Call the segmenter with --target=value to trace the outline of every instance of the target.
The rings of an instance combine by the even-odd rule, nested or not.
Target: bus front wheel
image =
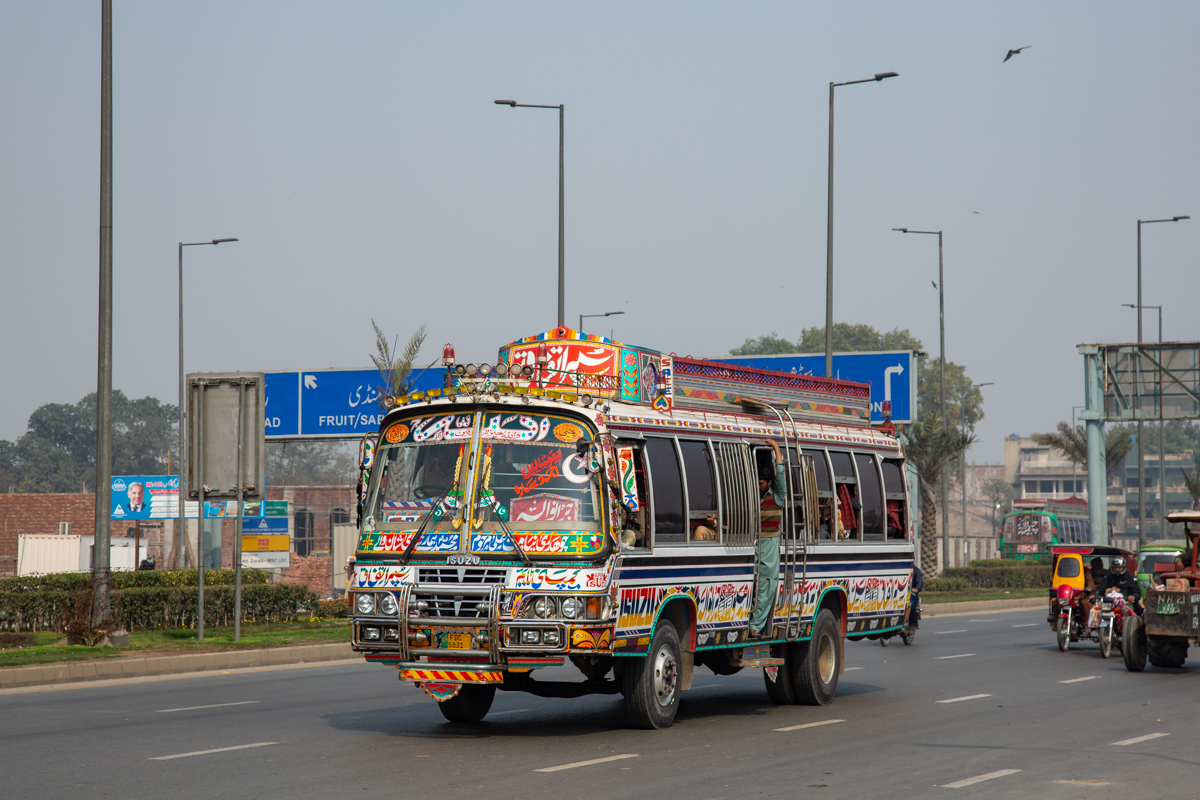
[[[671,725],[678,710],[681,691],[681,669],[682,661],[679,637],[673,625],[668,620],[660,620],[658,624],[646,658],[631,659],[624,670],[622,691],[631,723],[636,727],[650,729],[664,729]]]

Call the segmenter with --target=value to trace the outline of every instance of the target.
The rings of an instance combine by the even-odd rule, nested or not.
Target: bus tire
[[[438,702],[438,708],[446,719],[451,722],[466,723],[476,723],[481,721],[489,711],[495,696],[496,686],[488,684],[467,684],[462,686],[457,694],[450,699]]]
[[[795,687],[796,660],[798,656],[798,646],[794,643],[786,643],[779,645],[786,663],[777,667],[774,681],[765,668],[763,671],[764,682],[769,698],[778,705],[794,705],[798,703],[798,697]]]
[[[1122,655],[1128,671],[1135,672],[1141,672],[1145,669],[1147,658],[1147,647],[1143,619],[1136,617],[1132,617],[1125,620],[1122,636]]]
[[[841,649],[838,642],[839,634],[835,616],[827,607],[819,611],[813,625],[812,636],[808,642],[798,643],[794,684],[799,702],[806,705],[826,705],[832,701],[836,692],[840,668]]]
[[[671,725],[678,710],[681,691],[681,672],[682,660],[679,638],[673,623],[660,618],[647,657],[629,661],[624,672],[622,690],[628,715],[633,726],[646,729],[664,729]]]

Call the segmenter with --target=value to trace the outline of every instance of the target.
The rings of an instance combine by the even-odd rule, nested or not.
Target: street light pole
[[[186,538],[186,524],[185,505],[187,462],[184,454],[186,415],[185,411],[184,360],[184,295],[183,272],[183,248],[189,246],[217,245],[226,242],[237,242],[238,238],[224,238],[202,242],[178,243],[178,343],[179,417],[178,440],[179,470],[178,517],[178,528],[175,545],[176,553],[174,568],[181,570],[184,566],[184,553]],[[198,549],[203,548],[203,511],[201,508],[198,518]]]
[[[1159,484],[1160,506],[1160,538],[1165,538],[1166,513],[1165,458],[1162,411],[1162,379],[1161,370],[1158,370],[1158,391],[1159,427]],[[1158,343],[1162,345],[1162,305],[1144,305],[1140,308],[1147,308],[1156,309],[1158,313]],[[1136,308],[1135,304],[1121,304],[1125,307]],[[1140,447],[1140,431],[1141,422],[1139,419],[1139,449]],[[1161,362],[1161,349],[1159,357]]]
[[[559,150],[558,245],[558,286],[557,309],[557,324],[560,328],[565,325],[565,233],[564,128],[565,104],[555,105],[524,104],[511,100],[494,100],[496,105],[506,105],[513,108],[534,108],[557,109],[559,113]]]
[[[601,314],[579,314],[579,332],[582,332],[583,319],[590,318],[607,317],[617,315],[622,315],[626,312],[620,311],[616,311],[612,312],[608,312]]]
[[[946,411],[946,387],[945,376],[946,366],[944,312],[944,270],[943,247],[943,231],[920,231],[903,228],[893,228],[892,230],[908,234],[938,235],[939,277],[937,284],[939,295],[940,377],[939,395],[940,411],[944,431],[948,431],[948,423]],[[943,561],[945,566],[949,566],[949,544],[947,494],[945,468],[943,467],[941,477],[941,487],[940,498],[942,507]]]
[[[967,527],[967,507],[965,477],[965,452],[960,461],[960,478],[962,497],[962,566],[968,566]],[[962,421],[962,427],[964,435],[967,433],[966,406],[967,395],[965,393],[961,403]],[[976,388],[995,384],[994,382],[985,382],[972,385]]]
[[[825,352],[825,377],[832,377],[832,338],[833,316],[833,209],[834,145],[834,91],[836,87],[871,82],[878,82],[884,79],[899,76],[896,72],[876,73],[873,78],[829,84],[828,180],[827,191],[827,250],[826,295]]]
[[[111,530],[112,432],[113,283],[112,255],[113,251],[112,108],[112,0],[102,0],[101,43],[100,221],[99,232],[98,333],[94,540],[92,565],[93,583],[92,626],[98,627],[109,619],[111,611],[109,587],[111,560],[110,538]]]
[[[1170,218],[1149,220],[1138,220],[1137,233],[1137,319],[1138,353],[1135,365],[1136,380],[1135,389],[1137,399],[1136,408],[1138,416],[1138,467],[1139,511],[1139,547],[1145,545],[1145,477],[1143,435],[1143,422],[1141,414],[1140,389],[1141,383],[1141,346],[1143,342],[1142,311],[1142,224],[1173,222],[1190,219],[1186,214]]]

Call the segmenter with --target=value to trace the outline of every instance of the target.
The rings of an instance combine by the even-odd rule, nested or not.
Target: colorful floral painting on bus
[[[404,533],[388,532],[365,532],[360,536],[359,551],[398,553],[405,551],[416,531]],[[452,532],[448,533],[439,533],[427,532],[422,534],[421,540],[414,549],[415,552],[457,552],[460,548],[460,534]]]
[[[604,537],[601,533],[581,532],[548,533],[540,532],[513,532],[521,548],[527,553],[546,554],[560,554],[585,556],[600,553],[603,548]],[[471,552],[482,553],[513,554],[515,550],[507,533],[473,533],[471,537]]]
[[[548,359],[541,381],[546,388],[587,390],[599,394],[611,395],[616,394],[619,348],[609,344],[581,341],[552,341],[548,343],[534,343],[513,345],[509,351],[510,363],[538,368],[537,356],[538,348],[544,345]]]
[[[622,495],[621,500],[629,511],[636,512],[639,507],[639,499],[637,490],[634,460],[634,451],[632,447],[618,447],[616,451],[618,464],[618,472]]]

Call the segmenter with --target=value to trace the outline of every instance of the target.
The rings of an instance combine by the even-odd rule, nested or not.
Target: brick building
[[[0,494],[0,577],[15,575],[17,567],[18,537],[23,534],[51,534],[66,533],[85,536],[94,534],[95,495],[91,493],[41,493],[21,494]],[[144,521],[141,526],[143,540],[161,548],[163,527],[160,521]],[[115,538],[133,536],[133,524],[127,521],[110,522],[110,535]]]

